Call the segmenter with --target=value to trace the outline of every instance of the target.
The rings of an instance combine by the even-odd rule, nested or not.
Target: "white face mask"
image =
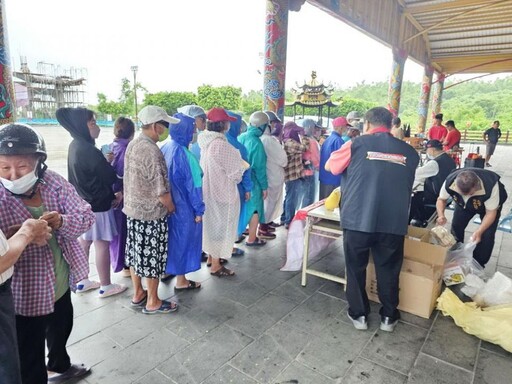
[[[436,157],[434,155],[427,153],[427,158],[431,160],[432,160]]]
[[[12,181],[7,179],[1,178],[0,179],[1,182],[5,188],[14,194],[23,194],[31,189],[37,181],[38,177],[36,175],[34,170],[18,179]]]

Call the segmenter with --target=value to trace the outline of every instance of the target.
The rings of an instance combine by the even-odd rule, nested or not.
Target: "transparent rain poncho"
[[[204,172],[203,181],[203,197],[206,208],[203,218],[203,251],[216,258],[230,258],[234,242],[237,238],[237,231],[240,209],[240,198],[237,185],[241,180],[247,165],[242,159],[239,151],[230,144],[223,133],[205,131],[197,137],[201,152],[200,165]]]

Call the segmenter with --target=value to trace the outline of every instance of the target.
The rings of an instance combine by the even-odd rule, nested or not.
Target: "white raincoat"
[[[264,133],[261,138],[266,154],[267,160],[268,195],[264,202],[265,223],[269,223],[280,217],[283,209],[284,168],[287,164],[287,154],[276,137],[270,135],[268,128]]]
[[[203,219],[203,251],[216,258],[230,258],[234,241],[237,239],[237,230],[240,208],[240,199],[237,185],[241,180],[247,165],[242,159],[239,151],[228,142],[224,134],[211,131],[203,131],[198,137],[198,143],[201,150],[200,164],[204,173],[203,180],[203,199],[206,207]]]

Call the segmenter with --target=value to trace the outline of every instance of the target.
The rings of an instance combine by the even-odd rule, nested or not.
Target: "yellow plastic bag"
[[[499,345],[507,351],[512,352],[512,305],[501,305],[484,308],[478,308],[475,302],[463,303],[448,287],[437,300],[437,308],[442,311],[443,315],[452,317],[456,324],[462,328],[465,332],[476,336],[483,340]]]
[[[331,211],[340,206],[341,194],[340,187],[336,187],[332,192],[326,199],[325,202],[325,209]]]

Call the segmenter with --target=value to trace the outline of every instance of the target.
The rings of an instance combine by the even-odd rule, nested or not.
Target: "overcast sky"
[[[194,91],[202,84],[238,86],[245,91],[262,88],[265,0],[87,0],[5,0],[11,59],[15,70],[20,69],[20,55],[26,56],[31,70],[36,73],[38,62],[52,63],[64,67],[86,68],[88,73],[88,102],[95,104],[97,92],[102,92],[115,99],[119,98],[121,78],[126,77],[132,79],[131,65],[139,65],[137,80],[151,92],[166,91]],[[315,7],[306,3],[300,12],[290,12],[289,26],[286,89],[309,79],[312,70],[316,70],[319,79],[343,87],[362,82],[387,81],[391,70],[391,50]],[[408,59],[404,79],[421,82],[422,68]]]

